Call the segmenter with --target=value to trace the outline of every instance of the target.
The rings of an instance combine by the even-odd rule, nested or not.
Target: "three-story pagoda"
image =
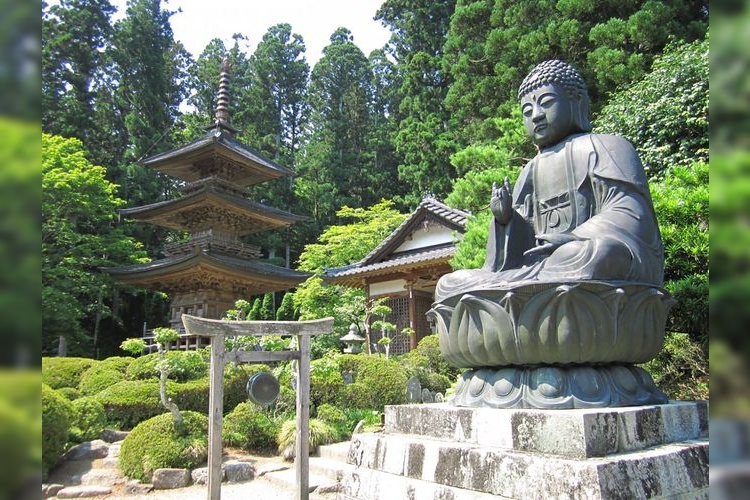
[[[164,258],[147,263],[106,269],[120,283],[167,292],[171,299],[171,326],[181,328],[181,314],[188,314],[219,319],[240,298],[293,288],[306,279],[308,274],[261,262],[261,251],[259,247],[242,243],[240,237],[259,232],[284,228],[302,219],[298,216],[248,199],[247,187],[294,174],[291,170],[263,156],[235,139],[236,130],[229,124],[229,67],[226,58],[222,64],[215,120],[204,136],[190,143],[144,160],[144,165],[181,181],[181,197],[138,207],[123,209],[120,213],[136,220],[187,233],[188,239],[163,247]]]

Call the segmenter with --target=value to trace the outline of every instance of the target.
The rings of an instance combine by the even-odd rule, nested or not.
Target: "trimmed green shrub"
[[[315,452],[319,446],[336,442],[338,436],[336,431],[332,426],[321,420],[313,418],[309,422],[309,451],[311,454]],[[285,460],[293,460],[295,456],[296,428],[296,420],[288,420],[282,423],[277,439],[278,445],[278,450]]]
[[[351,430],[353,429],[345,413],[340,409],[329,404],[324,404],[317,408],[317,418],[325,422],[335,429],[337,434],[337,440],[343,440],[348,439],[351,435]]]
[[[99,362],[93,359],[74,357],[42,357],[42,382],[53,389],[58,389],[62,387],[70,387],[77,388],[79,384],[82,374]]]
[[[208,420],[206,416],[196,412],[186,411],[183,413],[184,423],[184,434],[179,434],[175,427],[174,419],[170,413],[161,414],[142,422],[131,431],[123,442],[118,460],[119,469],[128,477],[149,482],[155,469],[162,468],[194,468],[207,460],[207,444]]]
[[[208,375],[209,363],[207,359],[207,354],[202,350],[197,351],[167,351],[165,355],[169,366],[169,373],[168,378],[172,380],[181,381],[192,380],[204,377]],[[152,353],[135,359],[127,368],[126,373],[128,379],[133,380],[141,380],[158,379],[159,373],[156,367],[158,360],[158,353]]]
[[[317,406],[328,403],[331,404],[337,404],[340,400],[344,383],[339,367],[335,360],[329,357],[325,357],[311,361],[310,384],[310,401],[313,406]]]
[[[265,411],[252,404],[246,403],[239,403],[232,412],[224,416],[222,437],[226,445],[240,448],[250,451],[268,452],[275,449],[277,445],[276,439],[281,425]]]
[[[48,471],[57,463],[64,453],[70,426],[74,418],[75,412],[70,401],[46,384],[42,384],[42,470],[43,478],[47,477]]]
[[[122,356],[113,356],[100,361],[99,364],[102,368],[111,369],[118,371],[125,374],[130,364],[136,360],[132,357]]]
[[[74,416],[69,431],[69,440],[78,443],[95,439],[99,439],[106,425],[106,418],[103,405],[96,399],[92,397],[82,397],[73,401]]]
[[[366,356],[364,362],[360,364],[355,380],[359,384],[367,388],[372,403],[368,408],[383,411],[385,405],[403,404],[406,399],[406,383],[408,378],[404,367],[396,361],[375,356]]]
[[[416,349],[408,354],[423,355],[427,360],[427,368],[434,372],[445,376],[452,380],[458,376],[461,370],[453,367],[445,360],[440,351],[438,336],[433,334],[424,337],[418,344]]]
[[[159,397],[159,384],[157,380],[150,381],[136,380],[126,380],[113,385],[98,393],[95,397],[103,406],[108,424],[120,429],[131,429],[139,423],[162,413],[166,410],[161,404]],[[173,397],[174,393],[170,389],[170,384],[167,388],[167,397]]]
[[[81,392],[78,389],[70,387],[62,387],[59,389],[57,389],[58,393],[62,395],[70,401],[77,399],[82,396]]]
[[[433,392],[445,395],[448,388],[452,385],[453,381],[444,375],[430,372],[420,372],[417,376],[423,389],[426,388]]]
[[[82,394],[87,396],[94,395],[103,390],[123,380],[125,375],[121,372],[103,365],[97,364],[88,369],[81,377],[78,388]]]
[[[43,429],[41,373],[37,370],[24,369],[20,370],[5,370],[0,373],[0,432],[0,448],[2,452],[3,462],[0,468],[0,492],[4,493],[4,498],[23,498],[31,495],[21,495],[20,488],[27,486],[36,480],[37,485],[39,473],[42,468],[42,435]]]

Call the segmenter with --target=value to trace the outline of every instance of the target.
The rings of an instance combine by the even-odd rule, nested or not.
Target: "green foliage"
[[[440,354],[438,335],[430,335],[421,339],[416,349],[402,355],[397,359],[405,368],[408,376],[415,376],[419,379],[421,386],[434,392],[445,393],[459,374],[459,370],[450,366]]]
[[[72,401],[72,406],[74,410],[74,416],[69,431],[69,440],[76,443],[99,439],[106,424],[106,417],[103,405],[96,399],[92,397],[82,397]]]
[[[378,356],[354,355],[345,354],[336,359],[341,372],[351,372],[355,382],[344,386],[343,401],[352,408],[367,409],[382,411],[385,405],[403,404],[405,400],[407,376],[406,369],[397,361]]]
[[[250,310],[250,304],[247,300],[239,299],[235,301],[234,308],[227,310],[223,318],[227,320],[244,320],[247,316]]]
[[[341,397],[344,384],[342,376],[336,363],[331,357],[325,357],[311,361],[310,384],[310,399],[311,405],[316,406],[324,404],[336,404],[341,401]]]
[[[393,208],[393,201],[382,200],[368,208],[352,208],[345,206],[336,212],[336,216],[341,219],[349,219],[355,221],[344,225],[331,226],[322,233],[315,244],[308,244],[300,257],[299,264],[300,270],[317,273],[324,269],[351,264],[358,261],[367,255],[407,217]],[[300,306],[295,293],[295,306]]]
[[[56,390],[57,392],[70,401],[77,399],[82,396],[81,392],[78,389],[70,387],[62,387]]]
[[[330,404],[323,404],[316,408],[317,418],[328,424],[336,431],[337,435],[336,441],[349,439],[351,436],[351,431],[353,427],[344,411]]]
[[[110,277],[102,272],[101,268],[144,261],[145,255],[139,243],[124,234],[122,226],[114,225],[117,209],[126,202],[116,197],[116,186],[107,180],[105,167],[93,165],[87,160],[83,144],[78,140],[42,134],[42,257],[43,261],[42,276],[43,292],[42,296],[43,332],[45,352],[52,352],[60,336],[68,339],[70,348],[82,353],[93,353],[93,340],[86,324],[111,315],[109,300],[112,285]]]
[[[294,310],[293,293],[286,292],[283,297],[280,305],[276,313],[276,321],[293,321],[297,319],[295,308]]]
[[[0,448],[3,452],[3,466],[0,470],[0,494],[5,498],[23,498],[23,491],[29,492],[28,485],[39,484],[39,472],[48,469],[43,466],[43,440],[45,432],[43,424],[41,376],[37,370],[0,370],[0,444]]]
[[[156,379],[152,381],[138,380],[124,380],[105,389],[94,396],[104,406],[107,422],[111,425],[123,429],[131,429],[139,423],[163,412],[163,408],[159,399],[159,383]],[[168,385],[168,396],[173,396]]]
[[[509,117],[511,109],[517,107],[516,93],[521,80],[533,66],[546,59],[563,59],[579,69],[587,82],[592,100],[592,110],[598,110],[613,91],[640,81],[650,68],[654,57],[659,55],[670,40],[691,41],[702,38],[708,28],[708,8],[706,4],[686,1],[617,3],[570,0],[555,2],[536,0],[517,2],[513,0],[462,0],[457,3],[444,46],[443,64],[452,79],[445,102],[457,140],[463,145],[475,143],[483,144],[502,136],[504,131],[492,122],[498,117]]]
[[[128,366],[135,360],[131,357],[114,356],[104,359],[99,362],[99,366],[103,369],[112,369],[120,372],[124,374],[126,373]]]
[[[65,357],[42,357],[42,382],[54,389],[65,387],[77,388],[80,382],[81,376],[91,367],[98,363],[97,361],[89,358]]]
[[[143,353],[146,347],[146,341],[141,338],[130,338],[123,341],[120,345],[120,349],[121,349],[135,356],[139,356]]]
[[[329,424],[319,419],[314,418],[309,420],[309,450],[312,455],[319,446],[336,442],[337,436],[336,430]],[[282,425],[277,437],[278,449],[279,453],[287,460],[291,460],[294,458],[296,437],[297,433],[296,426],[296,420],[286,420]]]
[[[48,470],[57,463],[64,453],[70,426],[75,414],[72,404],[48,385],[43,383],[41,395],[42,399],[42,472],[43,478],[47,478]]]
[[[82,394],[88,396],[94,395],[108,387],[125,379],[122,372],[112,369],[107,366],[100,363],[92,367],[84,373],[81,377],[79,385],[79,389]]]
[[[665,338],[664,347],[657,357],[642,366],[651,374],[657,386],[665,392],[671,399],[682,400],[697,400],[708,399],[709,395],[708,384],[708,364],[704,348],[685,333],[675,332],[668,332]]]
[[[118,468],[128,477],[145,482],[149,482],[154,471],[159,468],[194,468],[207,460],[207,443],[208,421],[206,416],[195,412],[185,411],[183,415],[184,419],[184,433],[178,432],[171,414],[162,414],[142,422],[130,432],[123,442],[118,460]]]
[[[168,348],[170,344],[179,340],[179,332],[173,328],[163,327],[158,327],[153,330],[154,340],[156,343],[161,344],[164,348]]]
[[[249,403],[240,403],[229,413],[224,416],[222,433],[224,445],[241,448],[248,451],[261,452],[273,451],[277,445],[276,439],[281,425],[265,411]]]
[[[206,353],[201,351],[166,351],[165,356],[168,367],[168,377],[173,380],[182,381],[191,380],[203,377],[208,374],[208,362],[206,358]],[[158,353],[147,354],[136,359],[128,366],[126,374],[128,379],[133,380],[141,379],[146,380],[158,377]]]
[[[261,310],[262,306],[262,302],[260,298],[256,298],[253,303],[253,306],[247,314],[246,319],[249,320],[260,320]]]
[[[521,170],[507,166],[496,165],[486,170],[471,170],[462,178],[454,181],[452,192],[446,199],[446,204],[468,211],[474,214],[468,221],[465,233],[457,246],[457,250],[450,262],[453,269],[473,269],[481,267],[484,263],[489,226],[492,216],[488,208],[491,196],[491,192],[493,183],[501,184],[506,176],[514,183]]]
[[[260,312],[260,320],[272,320],[275,318],[274,303],[274,297],[273,293],[269,292],[264,294]]]
[[[708,162],[708,81],[709,69],[708,58],[709,44],[707,36],[705,40],[680,45],[676,44],[669,45],[661,56],[656,59],[651,70],[643,79],[612,96],[595,120],[595,131],[622,135],[632,142],[639,154],[649,177],[660,178],[668,176],[673,167],[689,167],[693,162]]]

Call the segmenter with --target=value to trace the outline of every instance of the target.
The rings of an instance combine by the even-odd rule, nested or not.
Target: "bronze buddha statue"
[[[530,407],[542,408],[612,406],[665,402],[666,398],[655,386],[646,372],[632,365],[654,358],[663,344],[664,324],[672,300],[661,287],[663,280],[663,248],[644,169],[633,146],[623,138],[591,133],[588,92],[585,82],[573,67],[557,59],[538,64],[522,82],[518,94],[526,130],[539,152],[523,169],[512,191],[507,178],[500,186],[493,185],[490,207],[494,216],[490,226],[485,264],[481,269],[456,271],[442,277],[437,284],[434,307],[428,314],[436,321],[443,355],[456,366],[469,368],[453,402],[463,406]]]

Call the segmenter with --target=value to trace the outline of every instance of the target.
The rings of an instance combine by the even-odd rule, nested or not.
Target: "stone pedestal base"
[[[460,408],[446,404],[390,406],[386,408],[385,432],[381,434],[354,434],[347,461],[357,467],[342,478],[341,499],[419,499],[423,498],[486,499],[500,497],[525,499],[568,498],[637,498],[660,497],[707,498],[708,480],[707,404],[703,402],[674,402],[670,404],[622,408],[555,410],[523,410],[480,408]]]

